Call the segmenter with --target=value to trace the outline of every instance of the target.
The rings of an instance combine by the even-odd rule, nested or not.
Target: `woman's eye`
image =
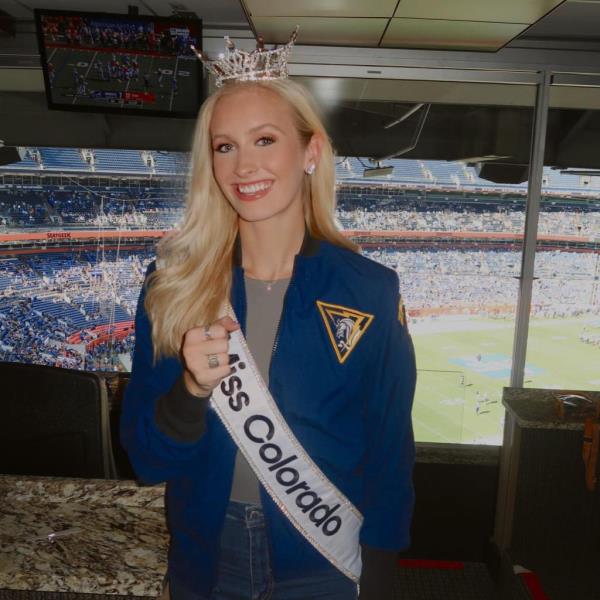
[[[220,153],[224,153],[228,152],[231,148],[231,144],[227,143],[223,143],[216,146],[215,150]]]
[[[266,146],[271,144],[275,142],[274,138],[267,136],[262,136],[256,143],[260,146]]]

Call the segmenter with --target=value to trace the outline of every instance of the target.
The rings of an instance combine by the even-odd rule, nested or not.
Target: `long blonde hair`
[[[256,86],[272,90],[291,105],[302,143],[307,146],[314,133],[321,135],[324,142],[320,161],[314,174],[304,178],[304,216],[308,230],[313,237],[325,240],[357,252],[359,247],[342,235],[335,225],[335,177],[333,149],[311,97],[302,86],[289,80],[226,84],[206,100],[201,109],[196,123],[191,160],[191,180],[187,196],[184,222],[179,232],[165,236],[157,246],[158,269],[149,276],[145,307],[152,326],[152,336],[155,360],[163,356],[179,356],[184,333],[193,327],[210,323],[219,318],[224,299],[229,299],[232,285],[232,265],[234,245],[238,230],[238,216],[221,191],[213,175],[210,126],[214,109],[219,99],[248,86]]]

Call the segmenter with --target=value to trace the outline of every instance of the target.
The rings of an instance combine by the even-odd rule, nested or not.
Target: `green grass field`
[[[417,357],[418,379],[413,418],[416,441],[501,444],[504,413],[501,402],[502,388],[509,384],[514,328],[514,321],[506,319],[449,318],[427,323],[417,323],[411,329]],[[529,387],[560,388],[587,390],[600,390],[600,348],[580,341],[579,335],[584,326],[600,319],[531,319],[524,386]]]
[[[198,85],[196,71],[198,67],[196,59],[145,55],[141,54],[55,48],[49,54],[48,61],[54,65],[55,77],[52,86],[52,98],[54,102],[100,107],[118,106],[142,111],[146,108],[157,110],[180,112],[190,112],[197,108],[197,98],[199,91],[193,87]],[[94,67],[95,63],[101,63],[106,69],[113,56],[122,63],[124,56],[139,61],[139,77],[128,81],[104,81]],[[110,91],[125,92],[150,92],[154,98],[154,102],[138,104],[134,102],[128,103],[123,100],[116,102],[94,97],[94,93]],[[86,80],[86,92],[79,95],[73,76],[74,70]],[[145,88],[143,78],[144,73],[149,76],[149,88]],[[174,76],[177,81],[177,91],[172,87],[171,82]],[[159,71],[164,74],[159,82]]]

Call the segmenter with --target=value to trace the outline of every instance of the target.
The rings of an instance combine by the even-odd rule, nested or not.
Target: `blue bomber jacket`
[[[376,262],[323,240],[317,240],[307,233],[300,253],[295,257],[293,272],[284,301],[269,370],[269,388],[281,412],[297,439],[326,476],[354,503],[364,517],[360,543],[385,550],[402,550],[408,546],[414,499],[412,480],[414,452],[411,412],[416,376],[414,350],[405,323],[396,272]],[[190,589],[208,596],[216,578],[220,537],[232,484],[236,447],[213,408],[208,408],[204,433],[197,441],[184,442],[173,439],[156,426],[155,412],[158,399],[169,392],[183,372],[179,358],[164,358],[153,364],[150,322],[144,308],[145,283],[139,298],[135,324],[136,337],[131,378],[125,394],[121,424],[121,440],[141,481],[148,484],[166,482],[166,513],[170,533],[169,574]],[[332,565],[299,534],[261,486],[260,491],[268,531],[272,569],[276,579],[294,578],[330,569]],[[245,334],[245,291],[239,237],[233,262],[231,303]],[[156,268],[152,262],[148,274]]]

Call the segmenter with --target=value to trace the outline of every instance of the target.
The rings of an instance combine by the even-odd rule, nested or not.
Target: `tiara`
[[[288,43],[280,47],[275,47],[271,50],[264,50],[264,38],[260,35],[257,40],[257,48],[250,52],[237,49],[229,37],[225,35],[226,53],[221,53],[217,60],[210,61],[206,55],[191,45],[191,48],[207,69],[215,78],[215,86],[220,87],[231,80],[244,81],[250,81],[284,79],[288,77],[287,64],[289,55],[297,37],[299,26],[296,26],[291,35]]]

